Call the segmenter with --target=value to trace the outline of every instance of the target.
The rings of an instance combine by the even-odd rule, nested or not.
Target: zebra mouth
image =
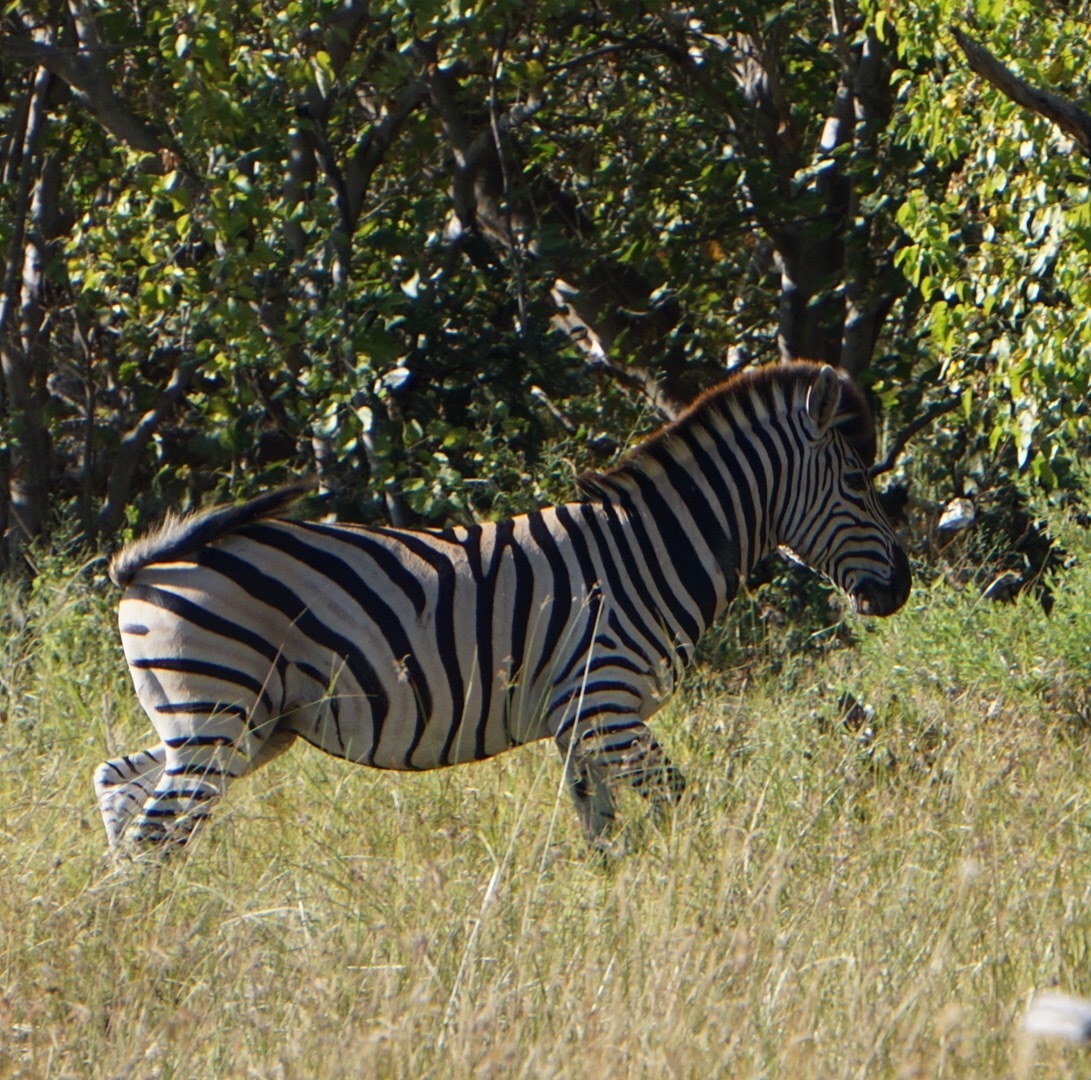
[[[884,616],[890,614],[896,609],[887,598],[877,591],[870,591],[866,592],[858,592],[850,596],[851,603],[854,611],[860,614],[870,616]]]
[[[905,598],[890,593],[886,587],[882,586],[874,589],[865,588],[850,595],[850,600],[855,611],[860,614],[870,616],[886,616],[892,614],[902,606]]]
[[[890,581],[882,581],[872,578],[864,578],[850,594],[850,600],[855,611],[864,615],[880,617],[890,615],[899,610],[907,600],[911,587],[911,575],[907,557],[900,551],[894,560],[893,572]]]

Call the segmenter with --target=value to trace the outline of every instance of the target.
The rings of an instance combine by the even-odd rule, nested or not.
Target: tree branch
[[[1087,155],[1091,157],[1091,116],[1067,99],[1052,92],[1034,87],[1016,75],[998,60],[982,45],[971,38],[957,27],[951,26],[951,32],[964,54],[971,69],[980,75],[1015,103],[1038,114],[1051,121],[1072,137]]]
[[[177,153],[170,150],[167,140],[155,128],[132,111],[115,92],[105,58],[106,50],[88,7],[77,0],[70,0],[69,8],[79,44],[77,49],[63,48],[49,41],[36,40],[28,28],[20,27],[19,32],[0,35],[0,57],[25,66],[43,68],[65,82],[108,132],[130,148],[151,155],[146,167],[159,174],[179,167],[188,184],[196,181]]]
[[[408,119],[428,99],[429,91],[426,82],[417,78],[400,93],[388,111],[368,131],[358,143],[346,166],[343,179],[344,192],[349,220],[353,229],[358,221],[371,180],[397,135]]]
[[[20,150],[19,177],[15,191],[14,208],[11,216],[12,234],[6,261],[6,272],[0,293],[0,345],[4,345],[6,362],[7,336],[12,324],[12,319],[21,295],[20,278],[24,262],[24,249],[27,218],[34,179],[34,171],[38,164],[38,151],[46,116],[45,102],[51,76],[47,69],[40,68],[29,92],[22,146]]]
[[[324,45],[334,71],[340,73],[355,49],[359,37],[366,25],[370,14],[370,0],[345,0],[340,9],[328,17],[325,24]]]
[[[939,417],[956,409],[961,403],[961,396],[955,396],[932,406],[903,429],[893,441],[885,457],[871,466],[869,476],[873,478],[893,469],[904,448],[913,437]]]
[[[108,477],[106,498],[95,519],[95,533],[99,536],[112,534],[120,525],[131,491],[133,478],[145,448],[163,421],[185,395],[198,365],[197,357],[190,355],[177,364],[166,387],[155,404],[122,439]]]
[[[360,141],[365,153],[358,149],[342,168],[335,153],[328,130],[334,87],[325,88],[316,75],[304,90],[301,112],[309,122],[295,127],[290,137],[289,167],[285,187],[286,192],[293,201],[303,196],[319,166],[332,192],[340,218],[340,227],[330,236],[334,252],[333,281],[343,281],[351,271],[352,239],[370,180],[394,134],[406,117],[402,116],[388,122],[389,116],[376,125],[376,154],[366,154],[369,138]],[[340,79],[368,22],[370,11],[370,0],[346,0],[339,9],[327,17],[319,33],[318,41],[327,54],[335,80]],[[306,239],[299,228],[289,225],[288,237],[300,258],[306,249]]]
[[[35,535],[38,517],[27,504],[27,490],[12,485],[12,465],[22,466],[22,423],[35,413],[31,389],[31,358],[14,325],[16,310],[23,306],[28,283],[23,276],[31,246],[27,236],[34,186],[40,175],[40,150],[47,118],[46,98],[53,77],[46,69],[39,67],[28,94],[13,215],[12,233],[0,301],[0,370],[2,377],[0,388],[0,409],[17,436],[17,444],[0,451],[0,479],[4,483],[0,495],[0,519],[4,527],[1,535],[6,535],[9,522],[13,517],[22,527],[23,537],[11,537],[15,545]]]

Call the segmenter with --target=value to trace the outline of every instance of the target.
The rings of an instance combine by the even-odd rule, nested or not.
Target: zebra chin
[[[900,549],[894,556],[890,579],[884,581],[870,576],[863,576],[847,591],[854,610],[858,613],[870,616],[888,616],[898,611],[906,601],[911,591],[911,574],[907,557]]]

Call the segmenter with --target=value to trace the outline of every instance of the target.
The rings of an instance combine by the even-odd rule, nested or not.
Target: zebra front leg
[[[651,733],[646,729],[646,739],[634,747],[619,772],[619,779],[625,780],[643,797],[651,802],[657,819],[663,821],[681,799],[686,789],[686,781],[684,775],[669,759]]]
[[[604,847],[615,822],[616,806],[607,770],[593,761],[587,760],[576,761],[570,753],[565,753],[565,770],[566,781],[581,823],[589,842],[595,847]]]
[[[598,847],[614,825],[616,804],[612,788],[625,782],[653,804],[657,817],[662,819],[681,798],[686,786],[683,774],[668,758],[650,730],[642,721],[629,714],[613,715],[598,714],[592,719],[577,723],[557,736],[558,745],[566,761],[566,774],[579,816],[590,841]],[[568,743],[568,734],[574,730],[573,742]]]

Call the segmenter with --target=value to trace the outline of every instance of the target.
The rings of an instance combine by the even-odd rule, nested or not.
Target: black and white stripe
[[[298,522],[271,518],[300,493],[296,488],[168,523],[115,556],[110,573],[124,589],[119,614],[122,639],[137,693],[161,740],[153,749],[100,765],[95,782],[109,838],[183,839],[228,783],[281,751],[296,735],[339,757],[381,768],[417,771],[482,759],[531,740],[552,736],[560,748],[582,823],[593,840],[607,829],[615,813],[611,785],[623,780],[663,804],[677,798],[684,784],[645,724],[674,687],[700,636],[736,593],[739,577],[779,544],[829,577],[866,613],[888,615],[903,604],[911,586],[907,560],[877,501],[866,472],[875,452],[873,429],[859,391],[831,368],[802,362],[745,372],[703,396],[684,416],[646,441],[611,471],[584,480],[585,501],[543,509],[508,521],[431,532]]]

